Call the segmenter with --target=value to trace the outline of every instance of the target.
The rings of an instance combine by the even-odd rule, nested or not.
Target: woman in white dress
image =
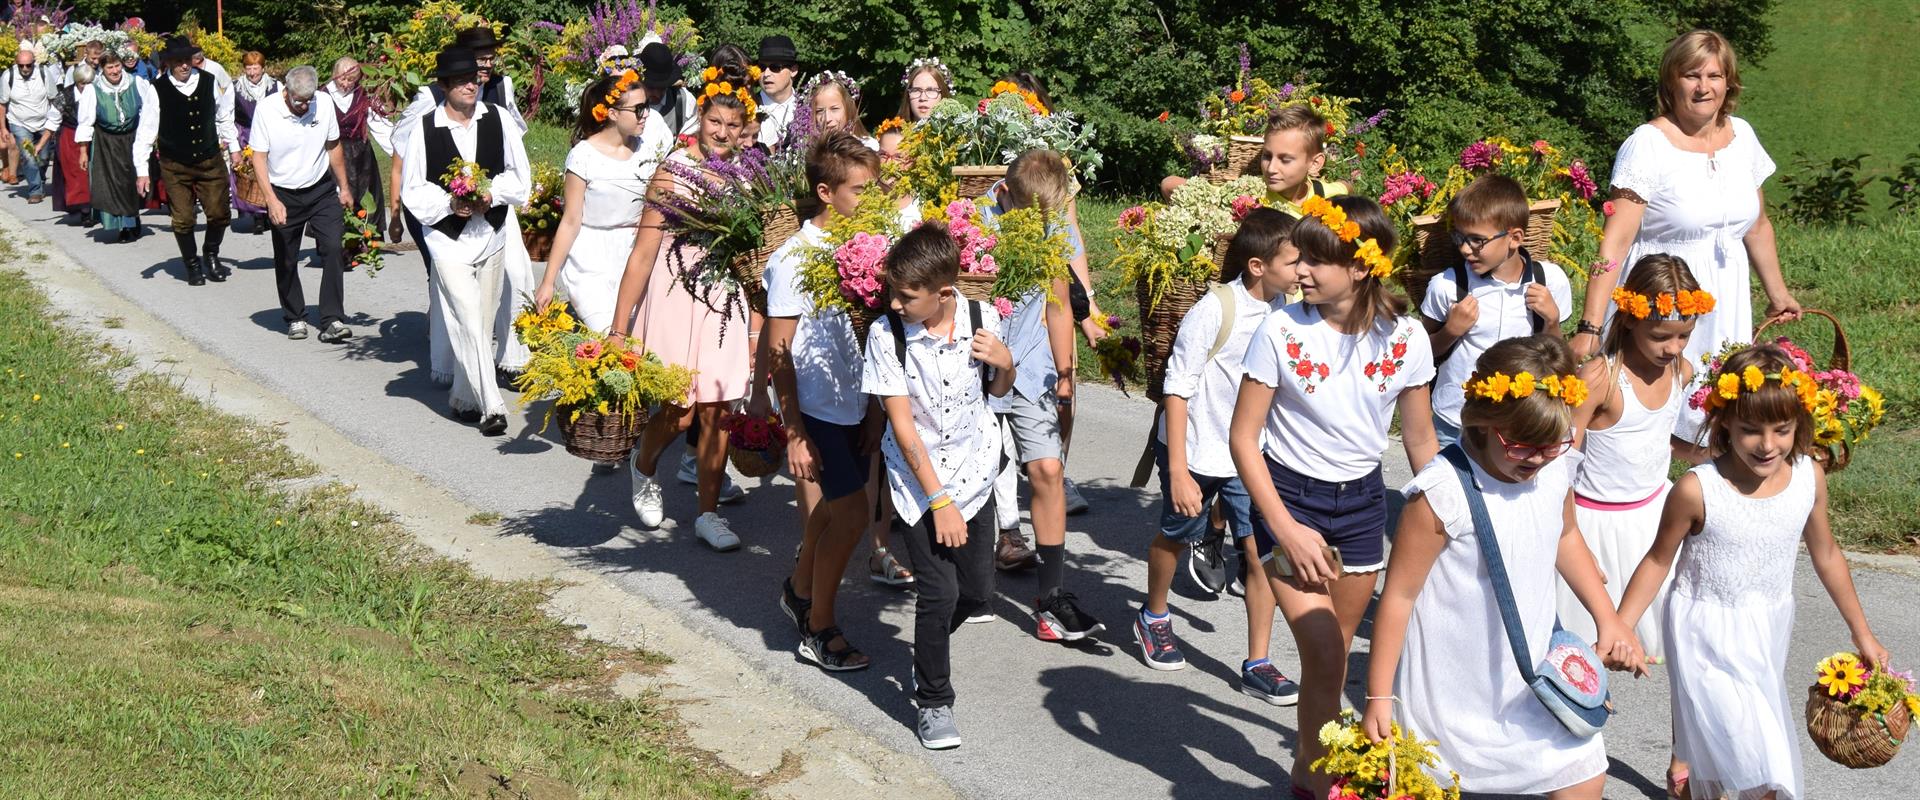
[[[645,152],[640,135],[646,120],[645,92],[634,72],[603,76],[583,93],[575,133],[576,141],[566,161],[563,211],[543,276],[535,295],[536,305],[544,311],[559,288],[571,305],[574,315],[591,330],[605,332],[612,329],[619,284],[632,248],[643,209],[646,188],[658,163],[658,154]]]
[[[1409,497],[1393,547],[1375,619],[1364,726],[1374,740],[1385,739],[1395,714],[1412,736],[1438,742],[1436,780],[1453,771],[1476,793],[1545,795],[1554,800],[1599,800],[1608,764],[1602,737],[1581,738],[1557,720],[1526,685],[1514,657],[1477,537],[1490,532],[1476,530],[1460,477],[1445,452],[1420,470],[1403,492]],[[1483,353],[1467,386],[1473,393],[1462,410],[1463,432],[1459,445],[1483,494],[1533,665],[1546,657],[1555,625],[1555,585],[1564,577],[1599,623],[1608,664],[1634,664],[1639,644],[1617,616],[1573,519],[1572,480],[1581,457],[1571,451],[1573,410],[1584,384],[1574,376],[1570,350],[1555,337],[1536,336],[1504,340]],[[1598,681],[1597,665],[1588,664],[1581,674]]]
[[[1763,183],[1776,168],[1747,121],[1732,116],[1740,91],[1735,53],[1723,35],[1698,29],[1676,38],[1660,62],[1657,118],[1638,127],[1618,151],[1612,176],[1611,217],[1607,219],[1599,257],[1622,268],[1595,276],[1588,288],[1584,311],[1572,344],[1578,357],[1598,352],[1600,327],[1611,312],[1610,292],[1635,262],[1648,253],[1667,253],[1686,260],[1701,286],[1719,300],[1714,312],[1703,317],[1685,352],[1690,363],[1730,342],[1750,342],[1753,320],[1749,272],[1758,277],[1767,298],[1766,317],[1798,318],[1801,309],[1782,279],[1773,226],[1766,213]],[[1699,435],[1700,413],[1682,413],[1675,434],[1691,442]]]

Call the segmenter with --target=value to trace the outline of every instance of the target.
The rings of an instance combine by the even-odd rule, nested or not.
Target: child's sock
[[[1167,613],[1161,614],[1155,614],[1143,607],[1140,612],[1140,616],[1143,622],[1149,624],[1164,621],[1170,618],[1170,608]]]
[[[1040,561],[1039,570],[1039,593],[1042,598],[1048,597],[1062,586],[1065,562],[1065,543],[1052,545],[1039,544],[1036,550]]]
[[[1270,663],[1270,659],[1266,658],[1262,658],[1254,660],[1247,660],[1243,661],[1242,672],[1249,671],[1259,666]]]

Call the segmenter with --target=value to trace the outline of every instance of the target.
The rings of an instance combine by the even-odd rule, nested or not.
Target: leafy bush
[[[1856,225],[1868,205],[1865,189],[1872,179],[1858,176],[1865,154],[1833,158],[1823,166],[1802,153],[1797,153],[1794,161],[1799,171],[1781,176],[1781,182],[1790,196],[1780,205],[1783,215],[1797,223],[1811,225]]]
[[[1887,185],[1892,210],[1899,214],[1913,215],[1920,214],[1920,151],[1908,155],[1894,175],[1881,177],[1881,181]]]

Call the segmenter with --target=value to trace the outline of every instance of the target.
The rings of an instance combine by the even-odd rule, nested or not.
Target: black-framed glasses
[[[1523,462],[1538,456],[1543,456],[1549,459],[1558,458],[1573,447],[1574,441],[1571,437],[1564,441],[1548,445],[1537,445],[1512,442],[1496,431],[1496,436],[1504,448],[1506,457],[1511,461]]]
[[[1511,230],[1505,231],[1495,236],[1489,237],[1483,237],[1475,235],[1465,235],[1456,230],[1451,232],[1451,239],[1456,248],[1466,246],[1477,255],[1489,243],[1506,237],[1511,234]]]

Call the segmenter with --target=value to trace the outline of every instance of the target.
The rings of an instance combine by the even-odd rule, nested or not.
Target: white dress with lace
[[[1666,636],[1676,756],[1690,764],[1690,787],[1693,798],[1759,798],[1776,791],[1778,800],[1804,798],[1796,728],[1786,693],[1784,676],[1794,612],[1793,580],[1800,540],[1815,502],[1816,465],[1804,456],[1793,465],[1790,484],[1774,496],[1756,499],[1740,494],[1710,462],[1691,470],[1701,484],[1705,512],[1702,530],[1682,543],[1667,607]]]

